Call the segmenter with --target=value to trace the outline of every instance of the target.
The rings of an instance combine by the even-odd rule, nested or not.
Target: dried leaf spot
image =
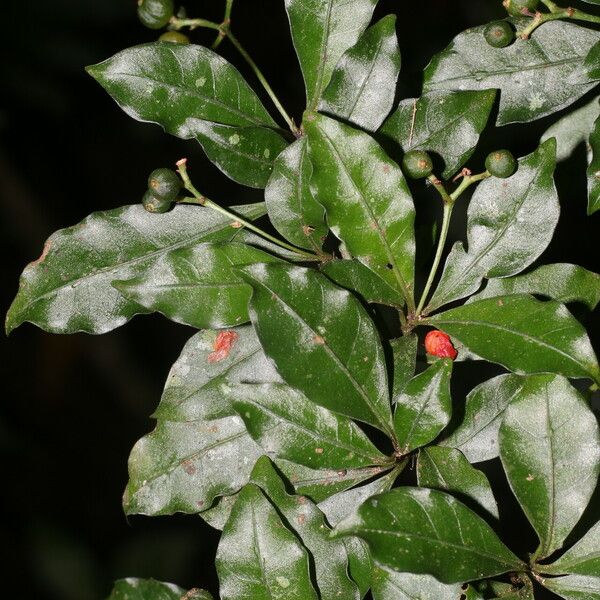
[[[302,514],[300,514],[299,516],[298,514],[297,520],[298,524],[302,525],[305,523],[306,519],[306,515]]]
[[[315,453],[320,455],[323,454],[324,451],[323,448],[315,448]]]
[[[307,500],[305,496],[299,496],[297,499],[298,504],[304,505],[305,503],[306,505]]]
[[[187,460],[182,463],[182,466],[185,472],[189,475],[194,475],[197,471],[196,467],[195,466],[191,460]]]
[[[382,169],[384,174],[389,174],[391,169],[389,165],[385,164]]]
[[[219,430],[218,426],[214,425],[208,428],[208,431],[211,433],[217,433]]]
[[[302,228],[302,230],[305,236],[310,236],[315,230],[315,228],[313,226],[309,225],[303,225]]]
[[[534,480],[535,478],[532,474],[528,474],[528,477],[527,475],[526,480],[530,482]]]
[[[324,345],[325,344],[325,340],[322,336],[318,335],[315,335],[313,338],[313,342],[316,344],[320,345]]]
[[[51,248],[52,244],[53,243],[49,240],[45,242],[42,252],[39,258],[35,260],[30,263],[30,266],[33,266],[38,265],[44,261],[48,254]]]
[[[213,346],[213,351],[208,356],[208,363],[214,363],[223,360],[229,356],[232,347],[239,336],[236,332],[230,330],[228,331],[221,331],[216,337]]]
[[[289,587],[290,585],[290,581],[286,578],[282,576],[279,576],[275,578],[279,586],[285,589]]]
[[[238,229],[243,227],[243,225],[242,223],[238,221],[233,221],[230,226],[235,229]]]

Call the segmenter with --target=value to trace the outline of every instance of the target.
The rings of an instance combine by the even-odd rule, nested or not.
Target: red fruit
[[[433,330],[428,333],[425,338],[425,349],[428,354],[442,358],[449,358],[453,360],[457,357],[457,352],[452,343],[449,336],[444,332],[437,330]]]

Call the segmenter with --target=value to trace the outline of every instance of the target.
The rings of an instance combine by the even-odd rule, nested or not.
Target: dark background
[[[30,599],[88,600],[105,598],[115,577],[150,576],[188,586],[216,587],[213,560],[218,538],[197,516],[125,519],[119,502],[127,479],[126,458],[135,441],[154,427],[149,416],[157,404],[166,374],[192,330],[154,316],[136,318],[127,326],[103,336],[54,336],[26,324],[1,343],[4,390],[0,420],[0,448],[4,483],[2,492],[5,583],[12,582]],[[135,0],[55,0],[51,2],[29,1],[1,3],[4,16],[0,110],[0,187],[3,270],[1,308],[4,314],[17,290],[18,277],[24,265],[39,255],[44,241],[54,230],[76,223],[92,211],[138,202],[145,190],[147,173],[156,167],[169,165],[188,155],[195,183],[208,195],[227,205],[260,200],[262,192],[236,186],[205,160],[198,145],[169,137],[158,127],[129,119],[82,69],[126,47],[155,39],[158,35],[137,23]],[[400,98],[420,94],[420,73],[431,57],[463,29],[503,15],[499,0],[430,0],[419,2],[381,0],[377,16],[399,9],[398,31],[403,57]],[[233,30],[253,56],[290,112],[299,120],[303,106],[303,85],[290,39],[282,0],[238,0],[233,19]],[[598,219],[585,217],[584,148],[580,148],[571,161],[557,170],[564,216],[545,260],[577,262],[597,271]],[[528,125],[504,127],[481,141],[481,152],[469,162],[478,169],[486,152],[496,147],[510,147],[518,156],[532,151],[554,116]],[[516,546],[534,550],[534,537],[516,509],[508,507],[504,526],[518,531]],[[191,2],[187,6],[190,15],[221,20],[222,1]],[[239,68],[258,90],[257,82],[226,41],[220,51]],[[210,44],[213,32],[197,31],[191,37],[199,43]],[[597,325],[583,312],[579,315],[597,334]]]

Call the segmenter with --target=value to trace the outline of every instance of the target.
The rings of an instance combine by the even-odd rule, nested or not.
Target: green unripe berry
[[[147,190],[142,199],[142,203],[146,211],[153,213],[164,213],[168,211],[172,206],[172,202],[167,200],[158,198],[154,196],[151,190]]]
[[[174,5],[173,0],[138,0],[138,7],[137,11],[140,22],[149,29],[159,29],[167,25],[174,13]]]
[[[539,4],[539,0],[504,0],[503,4],[506,9],[510,15],[514,16],[518,16],[522,17],[527,11],[531,12],[535,12],[537,9]],[[523,12],[525,9],[525,13]]]
[[[170,202],[173,202],[177,197],[182,187],[181,179],[178,176],[173,170],[166,168],[160,168],[154,170],[150,175],[148,179],[148,188],[156,198]]]
[[[159,41],[174,43],[185,44],[189,44],[190,40],[188,36],[180,32],[176,31],[166,31],[159,37]]]
[[[496,48],[504,48],[513,42],[515,38],[515,33],[510,23],[506,21],[497,21],[488,24],[484,30],[484,37],[489,45]]]
[[[431,158],[428,153],[420,150],[411,150],[404,155],[402,163],[404,172],[410,177],[414,179],[418,179],[427,177],[433,172],[433,164]]]
[[[507,150],[496,150],[488,155],[485,161],[485,165],[490,174],[496,177],[503,178],[507,178],[514,174],[517,169],[518,164],[515,158],[511,152]]]

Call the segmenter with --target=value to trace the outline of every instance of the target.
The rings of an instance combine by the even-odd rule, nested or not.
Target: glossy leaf
[[[113,286],[126,298],[152,312],[160,312],[171,320],[198,328],[216,328],[236,326],[249,321],[248,304],[252,289],[239,277],[234,267],[261,262],[274,262],[278,260],[266,253],[247,245],[232,243],[222,244],[206,243],[161,254],[148,263],[142,274],[130,280],[113,282]]]
[[[185,422],[217,419],[236,414],[232,406],[231,385],[239,383],[257,383],[282,382],[271,362],[267,359],[252,327],[248,325],[234,329],[236,337],[233,341],[227,355],[223,353],[217,356],[215,352],[219,332],[210,330],[201,331],[192,336],[186,344],[179,357],[170,370],[159,405],[152,417],[159,420],[178,421]]]
[[[194,123],[198,119],[237,127],[276,126],[257,96],[234,67],[216,53],[204,47],[192,44],[178,44],[157,42],[128,48],[103,62],[87,68],[88,72],[99,82],[127,114],[137,120],[159,124],[169,133],[185,139],[195,137]]]
[[[236,231],[229,219],[209,209],[195,206],[176,206],[172,211],[162,214],[148,213],[140,204],[94,213],[77,225],[56,232],[47,241],[41,256],[26,267],[21,277],[19,292],[7,314],[6,329],[8,333],[27,320],[52,333],[73,333],[79,331],[90,333],[104,333],[122,325],[135,315],[148,311],[135,302],[128,300],[110,284],[117,280],[130,279],[140,275],[162,255],[177,249],[190,248],[204,242],[231,240]],[[264,215],[264,203],[231,208],[249,220]]]
[[[586,331],[563,305],[555,301],[541,302],[529,295],[518,294],[480,300],[439,314],[428,319],[428,323],[437,327],[456,338],[470,350],[483,359],[500,364],[518,374],[551,372],[575,378],[591,377],[596,380],[600,380],[600,370]]]
[[[235,410],[243,420],[249,433],[268,455],[275,456],[316,469],[334,469],[357,468],[383,464],[389,459],[378,451],[365,434],[349,418],[336,414],[311,402],[301,393],[283,384],[270,384],[254,385],[240,384],[233,387],[230,392]]]
[[[371,132],[377,131],[392,107],[396,90],[396,83],[400,70],[401,58],[396,33],[396,15],[388,15],[365,31],[356,44],[343,55],[333,72],[329,84],[324,91],[318,110],[329,114]]]
[[[535,555],[544,559],[562,546],[565,539],[582,515],[595,489],[600,471],[600,433],[596,419],[584,397],[571,386],[567,379],[552,375],[540,375],[527,378],[519,395],[506,409],[500,432],[500,455],[510,486],[539,537],[541,545]]]
[[[278,458],[275,461],[277,466],[292,484],[297,494],[306,496],[319,503],[336,494],[342,492],[384,473],[389,470],[389,466],[383,466],[369,467],[358,469],[320,470],[314,469]]]
[[[427,370],[410,380],[396,399],[396,405],[394,417],[394,425],[398,446],[403,455],[434,440],[450,421],[452,405],[450,393],[450,379],[452,371],[452,361],[448,359],[441,359],[432,364]]]
[[[562,574],[568,573],[600,577],[600,521],[598,521],[581,539],[557,560],[549,566],[544,565],[542,568],[545,573]]]
[[[296,537],[283,523],[277,511],[257,485],[248,484],[240,493],[221,537],[217,552],[216,565],[220,583],[220,595],[222,600],[236,600],[240,598],[251,598],[255,600],[317,600],[318,596],[311,582],[308,553]]]
[[[587,143],[595,121],[600,115],[600,97],[597,96],[582,107],[572,111],[560,119],[544,132],[541,139],[542,142],[553,137],[557,140],[557,162],[563,161],[570,157],[576,147],[583,143]]]
[[[194,136],[201,145],[209,159],[225,174],[238,183],[255,188],[265,188],[273,169],[275,159],[289,144],[278,132],[266,127],[245,127],[225,125],[204,120],[189,118],[187,123]]]
[[[199,513],[200,517],[213,528],[219,531],[222,531],[230,515],[239,494],[239,492],[231,495],[219,497],[215,502],[212,507]]]
[[[568,575],[564,577],[552,578],[546,578],[543,583],[544,586],[565,600],[600,600],[600,577],[592,577],[580,575]]]
[[[421,598],[429,598],[437,600],[457,600],[462,593],[461,584],[443,584],[430,575],[407,573],[400,573],[377,564],[374,569],[372,587],[373,600],[417,600]]]
[[[533,153],[520,160],[517,172],[509,179],[490,178],[479,184],[469,204],[467,230],[468,250],[465,251],[461,242],[455,244],[446,261],[442,277],[426,310],[430,312],[445,304],[465,297],[477,291],[483,278],[505,277],[517,274],[533,263],[548,246],[559,218],[559,208],[558,197],[553,179],[555,164],[555,140],[548,140]]]
[[[485,474],[471,466],[469,462],[461,452],[452,448],[430,446],[419,450],[417,465],[417,476],[419,486],[441,490],[452,494],[463,501],[467,498],[475,502],[489,514],[497,518],[499,517],[497,505],[489,482]]]
[[[471,28],[459,34],[446,49],[434,57],[425,71],[424,91],[428,92],[438,90],[469,90],[500,89],[500,102],[497,124],[530,121],[555,112],[569,105],[590,90],[596,84],[590,81],[570,83],[569,78],[581,68],[591,48],[600,38],[598,32],[570,23],[548,22],[534,31],[529,40],[518,39],[506,48],[494,48],[487,43],[483,34],[484,26]]]
[[[360,589],[360,598],[364,598],[371,586],[373,567],[374,566],[367,544],[359,538],[355,537],[345,537],[343,540],[348,552],[349,562],[349,572],[351,577]]]
[[[443,583],[456,583],[488,577],[518,569],[521,562],[499,539],[486,522],[449,494],[434,490],[419,488],[402,487],[371,498],[364,503],[355,514],[342,522],[334,531],[339,535],[357,535],[367,542],[376,561],[396,571],[431,575]]]
[[[360,505],[370,497],[374,495],[389,491],[398,475],[398,469],[396,468],[385,475],[365,485],[356,487],[349,490],[343,491],[331,496],[318,504],[319,508],[325,515],[329,524],[335,526],[356,511]]]
[[[542,266],[526,274],[512,277],[493,279],[489,280],[483,290],[469,299],[469,302],[497,296],[524,293],[544,296],[563,303],[580,302],[585,304],[590,310],[594,310],[600,301],[600,275],[573,264],[557,263]]]
[[[369,423],[387,432],[391,432],[391,417],[388,395],[386,367],[378,332],[366,311],[352,294],[335,286],[324,276],[312,270],[286,265],[264,264],[244,267],[241,271],[254,290],[250,306],[251,318],[266,354],[274,360],[280,374],[288,384],[302,391],[308,399],[335,412]],[[320,376],[325,371],[328,377]]]
[[[587,169],[588,183],[588,216],[600,209],[600,116],[595,123],[589,139],[589,143],[591,148],[591,161]]]
[[[319,252],[328,233],[323,207],[314,198],[310,189],[310,180],[312,173],[312,166],[307,154],[307,138],[302,137],[291,145],[275,159],[273,171],[265,190],[265,201],[269,216],[273,225],[282,236],[297,246]]]
[[[412,333],[395,339],[390,342],[393,356],[393,381],[392,392],[393,404],[397,403],[399,396],[408,382],[412,379],[415,373],[418,342],[418,337]]]
[[[107,600],[213,600],[212,595],[206,591],[194,588],[194,589],[187,591],[173,584],[161,582],[151,579],[126,578],[116,581],[112,591]]]
[[[600,41],[597,42],[590,50],[585,60],[582,71],[584,75],[583,79],[590,79],[597,80],[600,76]]]
[[[164,515],[178,512],[197,513],[210,507],[218,496],[231,494],[239,490],[247,481],[253,465],[263,451],[249,436],[241,419],[237,415],[220,419],[183,422],[159,421],[153,432],[140,439],[133,448],[129,460],[129,480],[123,499],[126,514]]]
[[[284,0],[289,19],[292,37],[303,75],[306,89],[307,105],[309,110],[315,109],[323,91],[328,84],[334,69],[339,60],[346,51],[355,44],[370,22],[377,0],[294,0]]]
[[[496,96],[496,90],[484,90],[480,91],[438,91],[429,93],[419,98],[407,99],[401,101],[397,108],[383,125],[381,132],[398,143],[404,152],[411,150],[423,150],[438,155],[443,159],[444,165],[442,176],[447,179],[459,170],[473,154],[481,133],[486,125]]]
[[[464,415],[458,427],[447,437],[441,441],[439,445],[455,448],[461,451],[471,463],[481,462],[495,458],[499,455],[498,432],[501,424],[505,409],[520,391],[524,378],[520,376],[511,374],[503,374],[486,381],[476,387],[468,394],[465,404]]]
[[[334,283],[356,293],[365,301],[371,303],[376,303],[398,307],[402,306],[403,302],[397,291],[361,262],[355,259],[349,260],[332,260],[324,263],[321,269]]]
[[[271,462],[266,456],[257,461],[251,476],[251,481],[262,489],[265,494],[281,514],[290,530],[297,535],[309,553],[311,566],[320,600],[336,600],[340,598],[359,600],[359,590],[348,575],[348,553],[342,540],[332,540],[329,534],[330,530],[325,521],[323,514],[312,501],[303,496],[289,495],[286,491],[284,483]]]
[[[413,292],[415,244],[414,239],[414,206],[404,177],[400,169],[369,135],[324,116],[313,115],[304,122],[309,141],[309,152],[314,168],[311,184],[317,200],[326,210],[328,224],[336,236],[344,242],[350,254],[358,259],[390,286],[397,291],[400,297],[412,301]]]

